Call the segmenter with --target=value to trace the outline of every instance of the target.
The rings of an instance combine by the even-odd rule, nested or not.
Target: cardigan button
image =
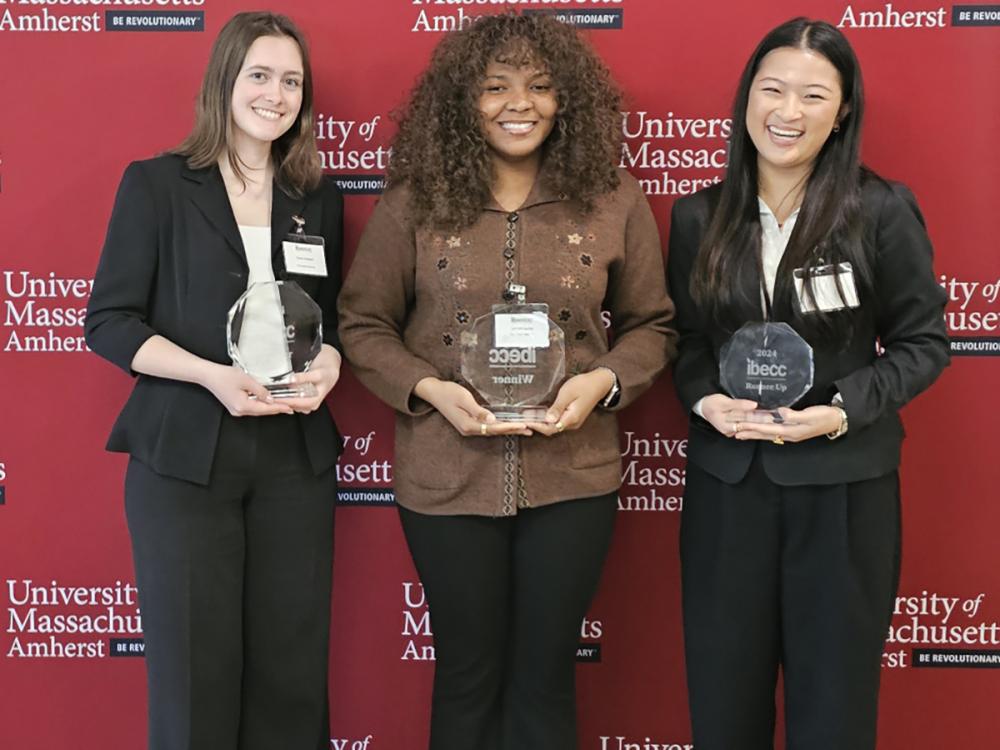
[[[518,212],[510,212],[507,217],[508,222],[512,223],[516,223],[519,218]]]

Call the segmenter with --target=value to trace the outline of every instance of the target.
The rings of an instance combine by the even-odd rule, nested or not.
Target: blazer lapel
[[[217,166],[200,170],[193,170],[185,168],[184,177],[195,184],[190,194],[190,198],[212,226],[224,237],[228,246],[238,257],[243,266],[247,266],[244,248],[220,172]]]

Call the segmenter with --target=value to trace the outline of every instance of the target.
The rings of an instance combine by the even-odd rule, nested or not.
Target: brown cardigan
[[[515,229],[515,279],[526,286],[528,302],[548,302],[551,317],[566,331],[567,376],[605,366],[616,372],[622,391],[614,410],[629,405],[655,380],[675,353],[675,333],[667,326],[674,310],[666,292],[659,235],[651,210],[636,180],[622,169],[620,188],[598,200],[591,214],[536,184],[514,220],[497,204],[488,205],[474,225],[456,233],[415,226],[409,215],[407,188],[390,189],[378,203],[368,223],[340,297],[340,336],[348,358],[360,382],[397,411],[394,473],[397,502],[410,510],[431,514],[511,515],[519,508],[613,492],[621,481],[617,418],[607,410],[596,408],[580,429],[549,437],[463,437],[430,405],[412,394],[416,383],[426,376],[460,382],[459,342],[461,332],[500,301],[505,282],[505,232]],[[601,307],[610,312],[615,342],[610,351]]]

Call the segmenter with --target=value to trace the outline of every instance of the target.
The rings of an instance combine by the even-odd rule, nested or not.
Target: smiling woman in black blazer
[[[668,271],[681,343],[673,379],[691,419],[681,550],[686,655],[694,740],[699,750],[761,750],[774,747],[776,674],[783,672],[788,750],[864,750],[874,748],[880,659],[898,582],[900,543],[898,468],[903,433],[897,409],[930,385],[950,359],[942,312],[946,294],[935,284],[930,244],[914,199],[905,187],[887,182],[860,166],[858,153],[863,107],[861,79],[855,55],[841,33],[826,23],[795,19],[771,31],[755,50],[742,75],[735,100],[729,166],[723,183],[676,202],[672,216]],[[755,411],[756,403],[723,394],[719,376],[719,349],[743,323],[766,319],[788,323],[814,348],[815,374],[812,388],[776,420]],[[811,280],[817,267],[843,264],[830,296],[812,282],[800,293],[793,282],[798,268]]]
[[[340,439],[324,400],[339,378],[336,302],[340,279],[342,197],[322,175],[312,130],[312,83],[306,46],[299,30],[284,16],[242,12],[226,23],[214,45],[200,94],[194,131],[173,153],[128,166],[117,195],[88,310],[85,330],[89,347],[139,380],[112,430],[107,448],[130,453],[125,498],[144,625],[149,694],[149,747],[158,750],[317,750],[328,747],[327,666],[335,472]],[[226,312],[251,283],[273,279],[281,264],[281,241],[293,229],[293,217],[305,220],[305,232],[324,237],[327,277],[294,277],[323,309],[324,344],[310,371],[297,379],[315,383],[318,396],[274,401],[261,385],[231,364],[226,349]]]

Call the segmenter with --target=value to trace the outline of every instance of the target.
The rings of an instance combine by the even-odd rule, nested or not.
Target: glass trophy
[[[306,372],[322,348],[322,310],[297,283],[290,281],[269,281],[252,284],[230,309],[227,318],[227,348],[232,361],[266,388],[274,398],[314,397],[318,392],[313,383],[295,384],[292,380],[294,374]]]
[[[812,347],[790,326],[782,322],[756,322],[744,324],[722,347],[720,353],[720,377],[723,388],[731,397],[752,400],[758,403],[757,415],[770,421],[781,421],[776,409],[794,404],[812,387],[814,371]]]
[[[556,388],[562,381],[565,371],[565,339],[563,330],[548,317],[548,304],[524,302],[524,287],[509,285],[517,294],[518,302],[494,305],[491,312],[476,319],[468,331],[463,332],[460,339],[462,377],[484,398],[488,407],[500,421],[543,421]]]

